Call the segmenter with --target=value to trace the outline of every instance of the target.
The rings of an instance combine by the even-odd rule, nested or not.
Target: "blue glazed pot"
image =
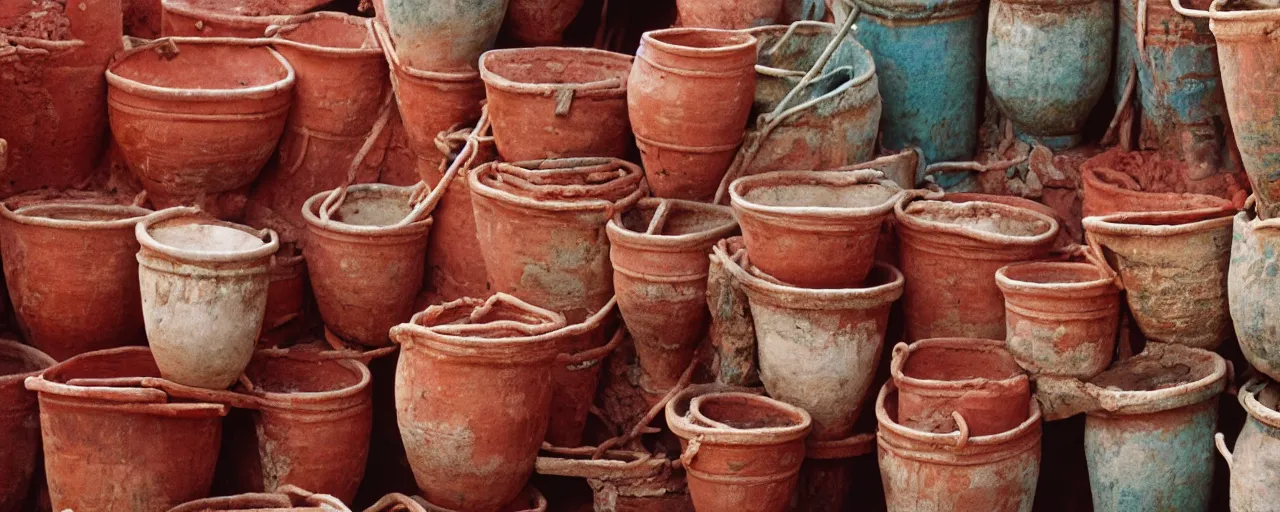
[[[480,54],[492,48],[507,11],[508,0],[381,0],[384,15],[399,58],[406,66],[427,71],[457,71],[477,68]]]
[[[1112,47],[1115,17],[1113,0],[993,0],[990,7],[987,37],[986,74],[989,89],[1001,113],[1012,121],[1017,132],[1023,139],[1039,142],[1053,149],[1066,149],[1079,144],[1079,133],[1093,108],[1105,91],[1112,64]]]

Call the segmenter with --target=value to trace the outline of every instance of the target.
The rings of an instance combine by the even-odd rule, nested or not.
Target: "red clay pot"
[[[0,339],[0,437],[6,440],[0,448],[0,512],[18,512],[24,510],[32,476],[35,471],[40,451],[40,430],[38,426],[38,410],[35,394],[24,388],[23,381],[56,364],[55,360],[38,350],[15,341]]]
[[[1006,304],[1007,348],[1021,367],[1032,375],[1051,375],[1087,379],[1103,371],[1110,365],[1115,345],[1120,313],[1120,298],[1114,275],[1090,263],[1031,262],[1008,265],[996,272],[996,281],[1004,295]]]
[[[332,496],[313,493],[291,486],[286,486],[277,492],[269,493],[251,493],[202,499],[182,504],[169,510],[168,512],[212,512],[223,511],[268,512],[302,511],[311,512],[351,512],[343,502]]]
[[[403,222],[413,209],[409,201],[413,189],[379,184],[364,184],[347,187],[346,199],[329,220],[323,219],[321,209],[330,192],[322,192],[313,196],[305,203],[303,212],[308,224],[306,249],[309,278],[328,335],[365,346],[384,346],[389,344],[388,330],[412,316],[415,297],[422,287],[428,238],[432,223],[431,217]]]
[[[751,35],[734,31],[688,28],[651,31],[644,34],[628,83],[628,112],[647,175],[655,196],[706,201],[711,199],[733,160],[744,135],[755,90],[756,39]]]
[[[910,429],[941,434],[959,430],[967,435],[978,436],[994,435],[1011,430],[1026,421],[1030,413],[1026,405],[1030,397],[1030,380],[1004,346],[1004,341],[960,338],[939,338],[918,341],[911,345],[900,343],[894,348],[890,372],[898,391],[897,423]],[[958,413],[964,424],[955,418]]]
[[[711,261],[708,273],[707,304],[711,314],[711,320],[708,335],[714,354],[713,372],[718,383],[733,386],[756,386],[760,384],[757,356],[756,332],[746,292],[731,267],[742,265],[747,253],[741,236],[719,240],[712,249]]]
[[[719,29],[737,30],[766,25],[774,25],[782,13],[784,0],[676,0],[677,25],[683,27],[697,27]]]
[[[871,270],[882,225],[902,195],[901,189],[877,171],[829,172],[783,171],[739,178],[730,187],[731,204],[740,223],[752,263],[762,271],[780,280],[801,288],[850,288],[860,286]]]
[[[519,495],[533,471],[534,461],[546,433],[552,396],[552,366],[558,352],[557,340],[566,323],[563,315],[539,308],[502,293],[487,299],[462,299],[430,308],[391,330],[391,337],[402,346],[396,374],[396,410],[401,433],[418,485],[429,502],[448,508],[481,511],[496,511]],[[432,389],[447,389],[448,393],[426,393]]]
[[[538,46],[549,47],[562,46],[564,32],[576,17],[584,4],[584,0],[510,0],[499,36],[521,47],[533,47]]]
[[[1166,166],[1153,152],[1128,153],[1118,150],[1113,150],[1098,155],[1084,162],[1080,167],[1083,199],[1082,205],[1083,217],[1098,216],[1124,212],[1144,212],[1190,210],[1205,208],[1226,208],[1242,206],[1245,192],[1238,189],[1238,201],[1212,195],[1186,191],[1189,180],[1171,187],[1160,178],[1167,180],[1163,173],[1172,173],[1172,167],[1182,163],[1177,161],[1168,162]],[[1142,177],[1151,189],[1162,188],[1166,190],[1146,190],[1139,181]],[[1167,190],[1176,188],[1179,184],[1184,191]]]
[[[577,157],[606,157],[625,158],[631,143],[631,128],[627,116],[627,83],[632,64],[631,56],[594,49],[541,47],[489,51],[481,56],[479,66],[485,86],[493,132],[499,154],[506,161]]]
[[[805,410],[765,397],[741,392],[708,392],[703,386],[693,386],[679,394],[665,406],[667,425],[681,440],[683,461],[694,506],[700,512],[781,512],[787,510],[791,502],[805,452],[805,438],[809,432],[811,421]]]
[[[545,440],[553,446],[566,447],[576,447],[582,444],[583,433],[598,390],[603,362],[623,340],[627,330],[618,323],[615,311],[616,301],[611,299],[607,304],[582,321],[571,324],[563,330],[555,342],[559,352],[552,372],[553,394],[551,404],[551,417]]]
[[[163,36],[261,38],[266,28],[272,25],[281,25],[289,22],[290,15],[307,12],[328,2],[327,0],[162,0],[163,14],[161,30]]]
[[[538,474],[586,479],[593,491],[594,510],[614,510],[624,512],[695,512],[688,494],[683,467],[677,462],[668,459],[664,456],[641,452],[614,450],[605,451],[600,458],[592,458],[591,454],[545,447],[534,466]]]
[[[1059,223],[1052,217],[1031,209],[984,201],[952,202],[948,200],[921,200],[918,195],[909,194],[895,206],[896,229],[898,233],[900,268],[906,278],[904,305],[906,320],[906,339],[910,341],[935,337],[962,336],[992,339],[1005,339],[1005,309],[1003,297],[993,277],[998,269],[1010,263],[1045,258],[1053,247],[1059,231]]]
[[[161,208],[182,204],[200,204],[210,211],[218,211],[206,203],[220,194],[243,188],[253,182],[273,152],[283,130],[292,99],[296,74],[287,61],[274,50],[248,42],[180,38],[144,45],[121,54],[107,70],[112,133],[126,163],[143,184],[153,204]]]
[[[56,358],[64,359],[90,351],[127,345],[138,345],[146,342],[139,288],[137,254],[140,247],[135,236],[135,225],[152,210],[132,206],[42,202],[14,209],[0,203],[0,252],[4,257],[5,279],[23,337],[31,344]]]
[[[645,387],[651,391],[662,392],[676,385],[706,333],[710,315],[706,300],[710,248],[719,240],[734,233],[738,228],[728,207],[679,200],[648,198],[639,201],[635,208],[615,215],[607,224],[614,285],[620,311],[634,342]]]
[[[160,372],[146,347],[125,347],[98,351],[74,357],[47,370],[43,375],[26,378],[25,387],[39,393],[40,420],[50,500],[54,510],[91,510],[107,512],[132,512],[142,510],[163,510],[209,495],[220,442],[222,418],[229,411],[226,405],[186,399],[175,400],[163,390],[132,385],[146,376],[158,381]]]
[[[300,316],[308,301],[309,288],[307,278],[305,257],[294,243],[281,243],[270,271],[270,280],[267,292],[267,302],[263,323],[264,332],[277,328],[292,321]]]
[[[457,176],[451,181],[432,214],[434,235],[429,238],[427,256],[427,277],[431,303],[441,303],[465,297],[485,296],[489,294],[488,274],[483,259],[475,256],[481,252],[476,235],[476,223],[473,211],[468,175],[478,167],[497,158],[493,138],[489,135],[488,120],[482,120],[473,143],[475,150],[470,159],[459,168]],[[462,149],[462,144],[471,136],[472,128],[464,128],[439,139],[449,143],[453,159]],[[442,161],[439,167],[425,169],[424,181],[434,189],[444,176],[446,163]]]

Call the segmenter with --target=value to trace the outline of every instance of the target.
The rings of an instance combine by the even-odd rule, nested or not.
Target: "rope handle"
[[[383,93],[385,97],[378,117],[358,152],[350,163],[348,170],[346,184],[331,191],[322,203],[319,210],[321,221],[325,223],[329,222],[333,214],[337,212],[347,197],[348,187],[354,183],[360,168],[375,144],[382,134],[389,122],[395,96],[387,85]]]
[[[571,354],[562,353],[556,356],[556,364],[562,364],[568,366],[573,366],[586,365],[591,366],[609,356],[621,343],[624,338],[625,329],[618,328],[608,343],[602,346]]]
[[[1106,259],[1102,244],[1098,242],[1095,236],[1086,230],[1085,235],[1085,239],[1089,249],[1083,252],[1087,260],[1108,272],[1112,276],[1114,285],[1121,290],[1125,289],[1123,282],[1116,269],[1112,267]]]
[[[702,436],[699,435],[688,442],[686,448],[681,452],[680,460],[685,468],[690,468],[700,449]]]
[[[412,211],[403,219],[390,227],[402,227],[418,221],[432,212],[450,185],[462,168],[478,150],[480,130],[488,125],[489,115],[487,105],[482,108],[480,120],[470,133],[464,147],[450,165],[445,173],[436,185],[426,197],[416,204]],[[419,186],[426,186],[421,182]]]

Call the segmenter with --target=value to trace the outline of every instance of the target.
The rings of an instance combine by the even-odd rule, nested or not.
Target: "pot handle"
[[[900,374],[910,351],[909,345],[904,342],[898,342],[893,348],[891,358],[890,368],[891,374]]]
[[[319,216],[322,222],[328,222],[330,218],[338,209],[346,199],[347,189],[355,181],[359,170],[375,144],[382,134],[389,122],[395,96],[388,85],[384,93],[385,97],[378,117],[374,125],[368,133],[362,145],[348,166],[348,170],[346,183],[330,192],[319,207]],[[310,144],[304,144],[304,150],[299,156],[298,164],[305,159],[305,150]],[[401,221],[403,226],[409,224]],[[310,134],[304,134],[309,138]]]
[[[164,392],[170,396],[180,398],[216,404],[223,404],[242,409],[258,409],[261,405],[256,397],[230,391],[199,388],[185,385],[170,381],[166,379],[150,377],[144,377],[138,382],[143,388],[157,389]]]
[[[477,150],[478,140],[481,128],[487,126],[489,116],[487,106],[482,107],[480,120],[470,133],[465,144],[457,157],[451,163],[439,181],[429,194],[415,205],[412,211],[403,219],[390,227],[400,227],[408,225],[431,213],[458,174],[460,170],[471,158]],[[425,186],[425,182],[420,182],[419,186]]]
[[[1105,253],[1100,242],[1098,242],[1093,234],[1086,230],[1085,233],[1085,238],[1088,248],[1082,252],[1088,261],[1098,266],[1109,273],[1112,277],[1114,285],[1121,290],[1125,289],[1123,282],[1118,273],[1105,258]]]
[[[1219,432],[1215,433],[1214,440],[1216,448],[1228,464],[1229,469],[1233,467],[1233,454],[1226,445],[1223,433]]]
[[[385,496],[373,505],[363,511],[366,512],[393,512],[397,511],[416,512],[428,512],[428,506],[417,497],[412,497],[398,493],[392,493]]]
[[[958,450],[962,450],[966,447],[970,440],[970,430],[967,422],[959,411],[952,411],[951,417],[956,422],[958,438],[955,447]]]
[[[609,342],[603,346],[586,350],[573,354],[569,354],[563,353],[556,356],[556,363],[572,367],[582,366],[584,368],[592,366],[605,358],[613,352],[621,343],[624,338],[625,328],[619,327]]]
[[[680,460],[682,464],[686,469],[689,468],[700,450],[702,436],[699,435],[688,442],[687,446],[680,456]]]

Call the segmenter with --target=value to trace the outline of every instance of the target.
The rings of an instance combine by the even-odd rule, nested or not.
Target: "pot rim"
[[[1053,294],[1069,294],[1092,291],[1119,293],[1114,284],[1114,276],[1109,275],[1105,270],[1091,263],[1079,262],[1039,261],[1010,263],[997,270],[995,274],[996,282],[1003,292],[1029,293],[1038,295]],[[1093,280],[1078,282],[1057,282],[1047,283],[1015,279],[1007,274],[1011,271],[1020,269],[1088,269],[1098,274],[1098,278]]]
[[[1014,387],[1030,380],[1026,372],[1007,349],[1005,340],[957,337],[924,338],[909,344],[899,342],[893,349],[890,366],[891,380],[895,382],[895,389],[900,384],[907,384],[918,389],[941,390],[951,391],[963,386],[996,387]],[[972,351],[1006,356],[1017,372],[1009,377],[996,379],[980,378],[949,380],[926,379],[907,375],[903,371],[909,357],[917,350],[932,348]]]
[[[27,377],[36,376],[58,363],[55,359],[35,347],[7,338],[0,338],[0,353],[7,355],[20,356],[39,366],[37,369],[27,372],[0,374],[0,385],[6,385],[23,382]]]
[[[269,46],[271,41],[266,39],[209,38],[190,37],[167,37],[156,41],[168,40],[175,45],[202,45],[235,47],[253,49],[262,48],[269,52],[287,73],[285,77],[267,84],[237,89],[200,89],[171,87],[150,85],[118,75],[114,70],[133,56],[152,51],[152,47],[144,45],[123,52],[114,56],[106,70],[106,79],[109,86],[129,94],[149,99],[169,101],[241,100],[271,98],[292,90],[296,83],[297,75],[291,64],[278,52]]]
[[[664,52],[684,57],[705,58],[713,58],[743,51],[756,46],[757,42],[756,38],[748,32],[736,30],[690,27],[675,27],[648,31],[642,34],[641,43],[649,45]],[[721,37],[726,44],[712,48],[703,48],[674,44],[659,40],[654,36],[680,35],[698,33],[710,34]]]
[[[704,444],[750,446],[768,446],[806,439],[812,427],[812,419],[808,412],[798,407],[768,397],[740,391],[720,391],[697,387],[689,387],[679,393],[665,404],[665,414],[669,429],[680,438],[687,440],[699,439]],[[676,404],[685,401],[691,401],[695,392],[699,396],[724,395],[750,397],[766,406],[781,410],[799,419],[798,424],[781,427],[771,427],[752,429],[732,429],[708,427],[695,424],[686,417],[692,411],[686,411],[686,415],[677,415]]]
[[[963,441],[965,446],[994,446],[1010,442],[1027,434],[1037,428],[1042,418],[1041,406],[1033,395],[1030,399],[1028,418],[1016,427],[1007,431],[995,434],[967,437],[959,430],[946,433],[936,433],[919,430],[904,426],[889,417],[885,402],[890,393],[896,393],[900,390],[891,378],[882,387],[876,399],[875,410],[877,421],[880,431],[877,435],[884,435],[884,431],[910,440],[948,446],[957,446]]]
[[[858,220],[872,216],[887,215],[900,200],[905,192],[896,183],[884,177],[883,173],[873,170],[857,170],[853,171],[775,171],[736,178],[729,186],[730,200],[736,215],[743,211],[758,215],[783,217],[792,221],[813,220]],[[856,186],[879,186],[894,193],[883,202],[876,205],[852,207],[803,206],[773,206],[750,201],[744,196],[757,188],[805,185]]]
[[[268,258],[275,254],[279,247],[279,238],[277,233],[271,229],[255,230],[247,226],[219,220],[208,217],[198,208],[188,207],[175,207],[158,211],[139,220],[135,227],[136,238],[144,249],[187,263],[236,263]],[[237,230],[254,236],[265,243],[252,249],[231,251],[202,251],[179,248],[164,244],[155,239],[150,233],[151,228],[161,222],[175,220],[181,218],[192,218],[198,224],[215,226]]]
[[[1170,236],[1202,232],[1231,226],[1238,211],[1232,208],[1202,208],[1193,210],[1142,212],[1122,212],[1083,218],[1083,226],[1086,231],[1104,235],[1121,236]],[[1195,219],[1188,222],[1155,224],[1136,224],[1129,221],[1144,220],[1160,220],[1165,218],[1184,219]]]
[[[366,58],[383,55],[384,51],[376,36],[372,27],[373,18],[366,18],[334,11],[319,11],[310,13],[290,16],[273,26],[282,27],[269,37],[273,45],[280,44],[324,55],[329,57],[350,58]],[[326,46],[289,39],[285,34],[315,20],[329,20],[340,21],[352,26],[362,26],[366,31],[366,36],[374,45],[367,47],[354,48],[342,46]]]
[[[254,390],[250,394],[264,401],[269,406],[287,408],[291,405],[298,402],[313,403],[330,401],[358,396],[370,387],[372,378],[371,373],[367,366],[357,359],[330,359],[321,361],[314,361],[322,364],[337,364],[348,370],[352,370],[359,376],[359,380],[352,385],[332,390],[308,392],[276,392],[263,390],[254,382]],[[289,359],[289,355],[269,355],[258,353],[254,357],[262,357],[284,359]]]
[[[864,58],[869,65],[868,70],[859,75],[851,75],[851,86],[858,86],[868,82],[877,75],[877,67],[869,50],[856,39],[854,32],[850,32],[846,37],[846,43],[852,42],[860,49],[859,56]],[[807,35],[835,35],[839,27],[832,23],[810,20],[801,20],[791,24],[797,26],[796,33]],[[754,67],[758,74],[776,78],[801,78],[808,70],[794,70],[758,64]],[[765,25],[747,29],[743,31],[756,37],[759,42],[759,34],[772,34],[776,32],[786,33],[792,25]],[[847,87],[843,86],[823,96],[828,96],[836,92],[843,92]]]
[[[188,17],[208,19],[218,21],[235,26],[243,26],[251,24],[264,24],[268,25],[288,18],[292,15],[264,15],[254,16],[228,13],[206,8],[197,7],[180,0],[161,0],[162,11],[171,11]]]
[[[721,239],[726,237],[738,229],[738,223],[733,216],[731,208],[726,206],[687,200],[650,197],[641,199],[629,208],[615,213],[606,224],[607,234],[612,244],[648,250],[664,250],[664,252],[678,252],[688,250],[701,250]],[[689,211],[698,211],[721,217],[721,221],[704,230],[677,235],[649,234],[625,228],[621,220],[624,214],[637,208],[652,206],[655,210],[668,203],[672,211],[679,209]]]
[[[888,272],[889,280],[885,283],[859,288],[803,288],[785,283],[756,268],[750,262],[748,249],[746,264],[732,261],[732,257],[717,245],[712,250],[721,256],[723,266],[743,286],[748,298],[758,300],[763,297],[765,301],[788,308],[812,310],[838,310],[850,308],[849,302],[873,302],[877,305],[890,304],[901,298],[905,289],[905,276],[895,266],[879,261],[873,262],[872,273],[877,269]]]
[[[372,22],[375,37],[393,71],[393,77],[398,73],[417,82],[442,82],[463,83],[474,82],[480,80],[480,71],[433,71],[415,68],[401,62],[388,29],[383,23],[375,18]],[[398,88],[393,78],[393,84]]]
[[[1280,412],[1261,403],[1257,396],[1265,387],[1274,384],[1264,377],[1254,376],[1239,388],[1239,400],[1242,406],[1249,416],[1273,428],[1280,428]]]
[[[1100,177],[1103,173],[1123,173],[1123,172],[1099,165],[1086,167],[1082,163],[1081,174],[1081,180],[1082,186],[1086,185],[1090,188],[1100,189],[1111,195],[1130,197],[1171,197],[1205,199],[1217,200],[1225,206],[1231,204],[1231,200],[1214,195],[1188,192],[1159,192],[1135,190],[1124,188],[1105,180]]]
[[[991,244],[1022,246],[1036,246],[1054,240],[1059,233],[1060,225],[1055,218],[1031,209],[1000,203],[978,200],[958,202],[947,201],[940,196],[932,198],[921,192],[906,191],[894,206],[894,216],[901,226],[911,229],[952,235]],[[1050,227],[1045,232],[1031,236],[1012,235],[975,230],[954,224],[922,219],[906,213],[906,205],[918,199],[953,204],[963,204],[974,203],[993,206],[995,209],[1010,212],[1015,211],[1028,214],[1037,219],[1047,222]]]
[[[390,336],[393,342],[402,345],[425,345],[427,349],[437,352],[447,351],[449,355],[466,358],[499,359],[506,363],[514,362],[509,353],[513,349],[537,348],[536,354],[529,356],[526,362],[550,361],[560,353],[555,341],[570,334],[576,334],[576,328],[582,324],[568,324],[563,314],[539,307],[502,292],[498,292],[486,299],[467,297],[432,306],[413,315],[409,322],[398,324],[391,329]],[[422,324],[452,309],[471,308],[472,316],[499,303],[521,310],[528,322],[501,320],[484,324],[445,324],[429,326]],[[486,329],[503,328],[518,328],[522,326],[525,333],[503,337],[484,337],[473,334]]]
[[[386,237],[402,235],[411,236],[429,232],[434,220],[432,215],[428,215],[421,219],[401,226],[372,226],[348,224],[331,218],[327,221],[322,220],[317,213],[323,202],[334,190],[325,190],[313,195],[303,203],[302,214],[309,228],[322,232],[349,235],[360,237]],[[406,192],[406,199],[410,198],[414,186],[399,186],[377,183],[361,183],[347,186],[347,197],[350,198],[352,192]],[[363,243],[373,243],[370,239]]]
[[[473,195],[477,194],[491,200],[517,205],[522,208],[554,212],[575,211],[592,211],[603,210],[612,216],[612,212],[628,209],[641,199],[648,195],[648,186],[641,167],[631,162],[611,157],[598,158],[609,163],[615,163],[620,167],[641,175],[636,190],[615,202],[599,198],[572,200],[537,200],[491,187],[480,180],[481,175],[488,172],[499,164],[505,164],[523,168],[529,161],[509,163],[505,162],[487,162],[477,167],[467,174],[467,179]],[[577,159],[546,159],[550,160],[579,160]]]
[[[221,403],[194,401],[170,402],[170,394],[157,388],[102,386],[84,386],[49,380],[48,374],[62,366],[93,358],[108,358],[123,354],[144,353],[151,358],[151,349],[146,346],[126,346],[83,353],[67,359],[33,376],[28,377],[23,381],[26,389],[37,392],[44,401],[43,395],[48,394],[69,400],[83,403],[90,407],[106,407],[126,410],[131,413],[178,418],[210,418],[226,416],[230,406]],[[164,380],[159,377],[152,377],[157,380]]]
[[[1197,404],[1216,396],[1226,389],[1228,378],[1228,367],[1225,359],[1212,351],[1180,345],[1153,341],[1148,343],[1146,350],[1134,356],[1160,357],[1166,354],[1183,357],[1204,359],[1212,363],[1212,369],[1204,377],[1171,387],[1144,391],[1117,390],[1103,387],[1088,381],[1082,382],[1083,388],[1100,403],[1100,409],[1087,411],[1088,414],[1107,413],[1119,415],[1133,415],[1160,412]]]
[[[11,210],[6,202],[0,201],[0,217],[19,224],[58,229],[79,230],[104,230],[130,228],[147,216],[153,214],[153,210],[131,205],[114,205],[50,201],[31,204]],[[135,216],[106,221],[98,221],[63,219],[57,219],[30,215],[34,213],[43,213],[51,211],[84,211],[110,213],[131,213]]]
[[[635,57],[624,54],[592,48],[560,47],[543,47],[534,47],[499,49],[488,50],[481,55],[478,62],[478,73],[485,84],[506,92],[548,95],[554,91],[573,90],[576,95],[587,97],[625,97],[628,83],[626,78]],[[597,56],[626,63],[625,69],[621,71],[620,76],[592,82],[559,83],[553,82],[518,82],[489,69],[488,61],[519,54],[563,54],[563,60],[569,60],[577,56]],[[617,86],[605,88],[592,87],[614,79],[618,80]]]

